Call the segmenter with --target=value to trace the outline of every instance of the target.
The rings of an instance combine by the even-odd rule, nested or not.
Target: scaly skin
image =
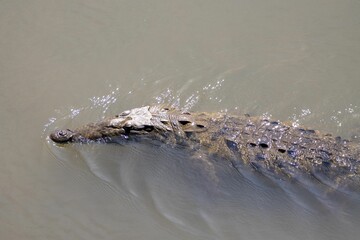
[[[331,186],[358,191],[360,184],[360,146],[352,142],[313,130],[293,126],[259,117],[237,116],[220,113],[185,112],[179,109],[159,106],[148,106],[125,111],[117,116],[94,123],[89,124],[75,130],[58,130],[49,135],[53,141],[59,143],[100,141],[105,142],[117,141],[121,139],[128,140],[132,138],[142,138],[160,141],[169,144],[179,144],[187,147],[195,152],[205,152],[210,156],[228,160],[237,168],[247,165],[260,172],[281,179],[285,178],[296,179],[300,177],[312,178]]]

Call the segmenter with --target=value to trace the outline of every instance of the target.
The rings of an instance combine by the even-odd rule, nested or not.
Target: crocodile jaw
[[[109,138],[123,136],[126,138],[130,135],[143,135],[147,134],[155,129],[160,130],[170,130],[161,122],[159,118],[154,116],[154,111],[148,106],[136,108],[122,112],[122,113],[112,118],[103,120],[96,123],[91,123],[77,129],[73,130],[68,129],[64,130],[57,130],[51,133],[49,137],[53,141],[57,143],[82,142],[86,142],[109,139]]]

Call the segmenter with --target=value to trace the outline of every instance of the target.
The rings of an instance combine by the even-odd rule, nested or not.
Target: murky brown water
[[[153,103],[175,103],[193,110],[230,111],[272,115],[274,119],[290,120],[349,138],[360,134],[360,16],[360,2],[354,0],[342,1],[321,0],[311,1],[142,1],[48,1],[43,0],[25,1],[12,0],[0,2],[0,134],[1,165],[0,170],[0,239],[298,239],[359,239],[360,201],[358,197],[282,183],[276,183],[250,173],[243,176],[226,164],[216,163],[216,170],[220,180],[214,183],[203,167],[180,149],[140,144],[114,145],[90,145],[59,147],[45,139],[49,131],[57,127],[75,127],[130,108]]]

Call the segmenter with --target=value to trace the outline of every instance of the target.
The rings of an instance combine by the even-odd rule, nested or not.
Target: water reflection
[[[232,239],[238,235],[247,238],[269,234],[276,236],[276,229],[282,232],[282,236],[300,236],[304,234],[310,237],[316,237],[320,234],[341,238],[342,234],[354,229],[354,224],[359,221],[360,211],[358,204],[358,197],[324,189],[287,182],[273,181],[266,177],[257,173],[249,171],[239,172],[228,163],[222,160],[210,159],[214,165],[216,180],[200,160],[195,159],[183,149],[174,148],[160,144],[156,145],[136,143],[127,143],[123,145],[117,144],[81,144],[65,147],[77,152],[90,171],[100,179],[122,192],[129,194],[134,197],[145,206],[151,218],[163,227],[170,229],[173,233],[182,232],[210,239]],[[55,155],[64,155],[58,151]],[[55,144],[51,148],[58,149]]]

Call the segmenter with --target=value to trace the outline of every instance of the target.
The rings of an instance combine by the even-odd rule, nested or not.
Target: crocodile
[[[261,173],[281,180],[288,179],[301,179],[305,177],[332,188],[349,190],[359,192],[360,182],[360,144],[309,128],[302,127],[289,123],[277,121],[273,121],[266,117],[243,115],[233,115],[223,112],[190,112],[174,107],[156,105],[142,107],[124,111],[117,115],[92,123],[87,124],[74,130],[66,129],[53,131],[49,137],[53,142],[63,144],[67,143],[118,142],[139,139],[143,140],[156,141],[174,146],[182,146],[201,158],[204,153],[209,156],[225,160],[237,169],[248,168]]]

